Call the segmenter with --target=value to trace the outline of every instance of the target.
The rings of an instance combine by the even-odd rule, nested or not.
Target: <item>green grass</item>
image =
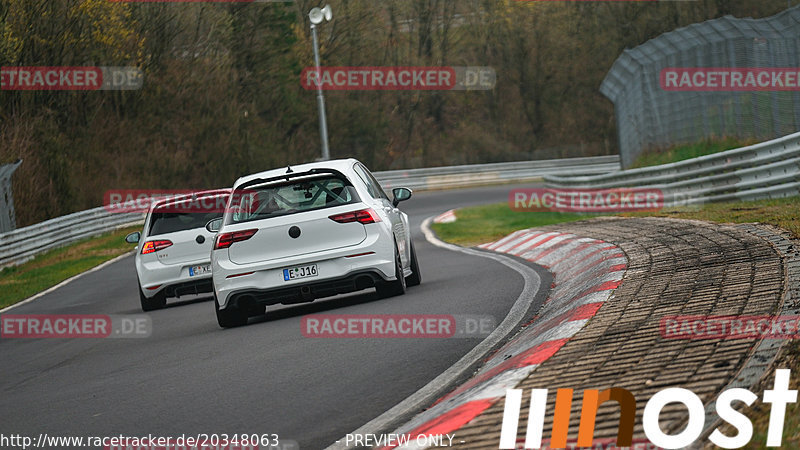
[[[506,202],[488,205],[465,208],[456,210],[457,221],[451,223],[433,224],[432,229],[442,240],[464,246],[472,246],[496,240],[517,230],[586,219],[599,216],[596,214],[587,214],[548,212],[517,212],[512,210]],[[618,214],[624,217],[665,217],[701,220],[724,223],[743,223],[760,222],[770,224],[790,231],[795,237],[800,238],[800,196],[791,198],[745,202],[705,204],[699,207],[683,207],[669,208],[658,211],[652,211]]]
[[[755,142],[749,142],[743,141],[733,138],[728,138],[720,140],[710,140],[688,145],[677,146],[666,150],[654,151],[647,151],[638,156],[635,162],[630,168],[637,168],[665,164],[685,160],[745,146]]]
[[[449,242],[464,246],[473,246],[498,239],[514,231],[522,229],[566,222],[581,220],[597,216],[586,214],[549,212],[520,212],[512,211],[506,202],[489,205],[466,208],[457,210],[457,221],[451,223],[433,224],[432,228],[439,238]]]
[[[796,238],[800,238],[800,197],[791,197],[791,198],[723,203],[712,203],[697,207],[669,208],[653,212],[638,212],[621,214],[627,217],[668,217],[684,219],[693,219],[724,223],[740,223],[761,222],[779,227],[791,232]]]
[[[132,250],[135,246],[124,242],[124,236],[133,231],[139,231],[141,227],[137,226],[120,230],[95,237],[85,239],[64,247],[52,250],[36,257],[32,260],[15,267],[8,267],[0,271],[0,308],[9,306],[57,284],[71,277]]]

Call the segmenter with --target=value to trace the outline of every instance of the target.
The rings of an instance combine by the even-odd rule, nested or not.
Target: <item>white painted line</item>
[[[349,434],[354,435],[375,434],[383,430],[399,416],[428,407],[442,394],[443,387],[449,386],[464,375],[465,371],[477,361],[485,357],[491,349],[516,331],[518,325],[525,317],[541,286],[541,280],[538,274],[530,267],[507,256],[470,249],[446,243],[438,239],[430,229],[430,225],[434,217],[429,217],[420,225],[426,240],[437,247],[494,260],[516,271],[523,277],[524,285],[520,294],[505,318],[490,335],[440,375],[410,396],[376,418]],[[344,436],[325,450],[347,449]]]
[[[484,248],[491,250],[494,250],[500,246],[506,244],[506,243],[518,238],[522,235],[529,232],[526,230],[518,230],[492,243],[483,244],[479,247]]]

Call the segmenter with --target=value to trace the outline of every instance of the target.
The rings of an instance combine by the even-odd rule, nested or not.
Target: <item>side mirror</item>
[[[221,227],[223,219],[221,218],[217,218],[209,221],[205,226],[206,230],[207,230],[212,233],[217,233]]]
[[[125,242],[132,244],[136,244],[140,241],[141,235],[141,233],[137,231],[129,234],[125,237]]]
[[[393,189],[392,191],[394,198],[392,202],[393,206],[397,206],[401,202],[410,199],[413,193],[409,188],[402,187],[398,187]]]

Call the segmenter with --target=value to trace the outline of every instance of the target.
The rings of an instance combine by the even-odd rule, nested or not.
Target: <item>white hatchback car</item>
[[[230,189],[197,192],[191,195],[152,201],[145,220],[143,231],[129,234],[126,238],[126,242],[139,244],[135,258],[135,264],[139,286],[139,294],[142,310],[147,311],[163,308],[168,297],[212,292],[210,256],[215,234],[208,231],[205,226],[209,221],[222,216],[230,194]]]
[[[382,297],[404,294],[407,286],[420,285],[421,277],[406,215],[397,208],[398,203],[411,197],[412,191],[406,188],[395,188],[391,201],[372,174],[356,159],[348,159],[304,164],[264,172],[241,178],[234,184],[232,197],[223,218],[208,222],[208,232],[217,232],[211,258],[216,315],[221,328],[245,325],[249,316],[263,314],[267,305],[309,302],[316,299],[375,287]]]

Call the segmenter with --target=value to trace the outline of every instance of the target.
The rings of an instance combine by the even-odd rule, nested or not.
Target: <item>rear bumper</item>
[[[142,262],[137,256],[135,264],[138,278],[141,284],[141,289],[145,296],[150,298],[160,293],[164,292],[167,297],[178,297],[185,295],[204,293],[213,292],[212,273],[194,276],[190,275],[190,267],[210,264],[210,259],[201,259],[180,264],[168,265],[155,261]]]
[[[376,270],[365,270],[352,273],[346,276],[296,284],[290,286],[267,289],[245,289],[229,293],[227,307],[246,308],[257,305],[292,304],[310,302],[316,299],[357,291],[373,287],[385,281],[384,277]]]
[[[244,292],[248,292],[262,304],[296,303],[372,287],[377,280],[395,280],[394,242],[390,239],[379,239],[378,233],[368,238],[363,245],[275,260],[245,266],[232,264],[227,257],[226,250],[217,250],[212,253],[212,275],[216,296],[221,308],[226,308],[235,296],[242,297]],[[315,277],[286,281],[283,273],[283,269],[301,266],[307,264],[317,264],[319,276]],[[312,293],[307,291],[308,287],[313,287]],[[366,285],[367,278],[373,281]],[[277,300],[269,300],[273,295]]]
[[[166,297],[180,297],[186,295],[195,295],[213,292],[213,279],[209,276],[206,277],[183,282],[161,285],[156,289],[141,289],[147,298],[151,298],[162,293]]]
[[[179,297],[183,295],[189,295],[207,293],[213,292],[213,287],[212,278],[209,276],[204,278],[166,286],[164,289],[167,297]]]

